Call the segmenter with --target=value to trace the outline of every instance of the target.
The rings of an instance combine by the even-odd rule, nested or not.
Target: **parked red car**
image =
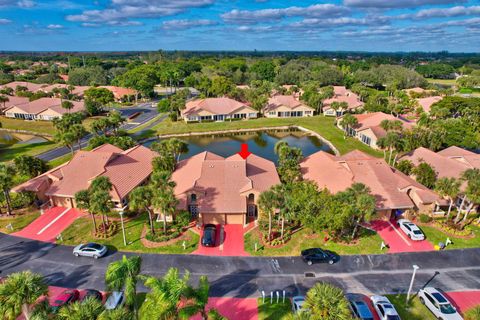
[[[58,312],[59,309],[65,305],[72,303],[78,300],[80,295],[78,290],[74,289],[67,289],[69,290],[64,290],[64,291],[54,298],[50,305],[51,305],[52,311],[54,313]]]

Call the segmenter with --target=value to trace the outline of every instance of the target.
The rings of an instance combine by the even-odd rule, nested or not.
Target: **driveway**
[[[462,313],[464,313],[470,309],[476,306],[480,305],[480,290],[478,291],[469,291],[449,292],[445,293],[447,297],[451,300],[456,308]]]
[[[400,229],[397,225],[395,225],[389,221],[375,220],[371,222],[369,227],[377,232],[384,242],[386,244],[390,247],[388,253],[413,252],[430,251],[434,250],[433,245],[426,240],[420,241],[413,241],[408,238]]]
[[[222,242],[220,231],[220,225],[217,225],[216,243],[216,247],[205,247],[199,244],[199,248],[192,253],[195,254],[213,256],[247,256],[248,254],[244,249],[244,229],[242,225],[236,224],[225,224],[224,227],[223,238]],[[203,231],[202,229],[200,237],[200,242],[201,240]]]
[[[57,236],[68,227],[79,217],[84,214],[82,212],[75,209],[70,209],[62,207],[54,207],[45,211],[43,215],[42,215],[20,231],[13,234],[13,235],[30,239],[48,242],[55,242]]]
[[[258,314],[257,299],[253,298],[239,298],[223,297],[221,298],[209,298],[207,309],[215,308],[220,314],[230,320],[258,320]],[[196,316],[191,319],[194,320],[201,320],[201,316]]]

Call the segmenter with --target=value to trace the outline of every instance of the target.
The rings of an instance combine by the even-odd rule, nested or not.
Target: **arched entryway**
[[[255,195],[252,193],[250,193],[247,198],[247,213],[246,222],[249,223],[256,220],[257,218],[257,207],[255,203]]]

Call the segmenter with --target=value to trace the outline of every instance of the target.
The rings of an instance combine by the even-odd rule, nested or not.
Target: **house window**
[[[306,116],[307,115],[310,115],[311,113],[311,111],[305,111]]]
[[[254,118],[258,115],[256,113],[249,113],[249,118]]]
[[[189,116],[187,119],[190,121],[196,121],[197,119],[197,117],[195,116]]]
[[[369,145],[370,145],[371,141],[371,138],[364,135],[361,135],[361,141],[366,144]]]
[[[275,111],[271,111],[270,110],[269,115],[274,115],[277,113]]]
[[[197,198],[196,194],[192,193],[194,194],[191,194],[190,198],[190,202],[193,203],[195,203],[197,199]]]

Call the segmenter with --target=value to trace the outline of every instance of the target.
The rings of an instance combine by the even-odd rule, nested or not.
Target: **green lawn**
[[[52,141],[45,141],[45,142],[30,144],[16,144],[9,146],[4,147],[0,147],[0,162],[13,160],[16,157],[22,155],[29,155],[34,156],[54,148],[58,145]]]
[[[48,162],[48,164],[50,168],[54,168],[70,160],[71,160],[72,156],[71,153],[69,153],[63,156],[52,160]]]
[[[291,316],[291,304],[290,299],[286,298],[285,303],[282,303],[280,297],[280,301],[277,305],[275,297],[273,303],[270,303],[270,298],[266,298],[264,303],[262,302],[262,298],[258,298],[258,320],[276,320],[287,319],[290,314]]]
[[[295,125],[303,127],[316,132],[329,141],[343,154],[355,149],[358,149],[378,157],[382,157],[382,153],[374,150],[356,139],[350,137],[345,139],[342,131],[334,125],[334,117],[314,116],[315,117],[293,118],[261,118],[244,121],[197,123],[188,124],[183,121],[173,122],[168,118],[151,129],[158,134],[176,134],[194,132],[203,132],[223,130],[232,130],[257,128]]]
[[[138,126],[135,128],[128,131],[130,133],[136,133],[143,130],[143,129],[147,127],[153,123],[157,121],[166,114],[162,113],[161,113],[157,115],[157,116],[150,120],[140,126]],[[132,122],[135,122],[135,119],[133,119]]]
[[[293,235],[291,240],[284,246],[276,248],[264,248],[261,243],[257,230],[253,230],[245,236],[245,250],[252,255],[259,256],[298,256],[302,250],[312,247],[319,247],[333,251],[341,255],[358,254],[378,254],[382,253],[380,247],[382,240],[376,233],[366,229],[362,229],[360,238],[356,244],[342,244],[331,241],[324,242],[324,234],[320,234],[314,238],[310,237],[306,229],[303,229]],[[258,251],[255,253],[255,243],[258,243]]]
[[[388,299],[392,302],[396,309],[402,319],[415,320],[434,320],[436,319],[433,315],[420,301],[416,296],[411,300],[407,307],[406,300],[406,294],[401,294],[399,295],[387,295]]]
[[[438,245],[439,241],[445,243],[447,237],[450,237],[450,240],[454,243],[447,246],[447,249],[451,249],[470,248],[480,247],[480,227],[476,226],[472,226],[473,231],[476,237],[472,238],[461,238],[450,236],[437,229],[433,227],[425,226],[421,226],[421,228],[425,234],[429,242],[434,245]]]
[[[19,215],[15,215],[11,217],[1,218],[0,221],[0,232],[9,234],[15,232],[19,231],[29,224],[34,220],[40,216],[40,212],[36,210],[31,212],[27,212]],[[12,230],[6,226],[12,223],[13,230]]]
[[[68,228],[62,234],[63,241],[60,243],[71,245],[93,241],[107,245],[111,249],[116,250],[137,252],[170,254],[179,253],[190,253],[197,248],[199,241],[199,236],[190,230],[188,234],[189,238],[186,244],[186,251],[182,246],[183,240],[180,240],[173,244],[168,246],[157,248],[147,248],[143,246],[140,240],[143,227],[147,220],[146,214],[143,214],[125,223],[126,236],[128,245],[125,248],[123,241],[123,236],[120,227],[120,223],[118,223],[119,230],[111,238],[103,240],[94,238],[91,234],[92,228],[92,222],[90,217],[86,217],[78,219]],[[97,223],[100,223],[100,218],[97,218]],[[157,228],[160,228],[160,223],[158,223]]]
[[[2,124],[2,128],[6,129],[21,130],[50,135],[54,134],[55,130],[52,122],[48,121],[28,121],[17,119],[8,118],[2,116],[0,119],[0,123]]]
[[[456,85],[456,80],[454,79],[439,79],[427,78],[427,81],[430,83],[434,84],[449,85],[451,86]]]

